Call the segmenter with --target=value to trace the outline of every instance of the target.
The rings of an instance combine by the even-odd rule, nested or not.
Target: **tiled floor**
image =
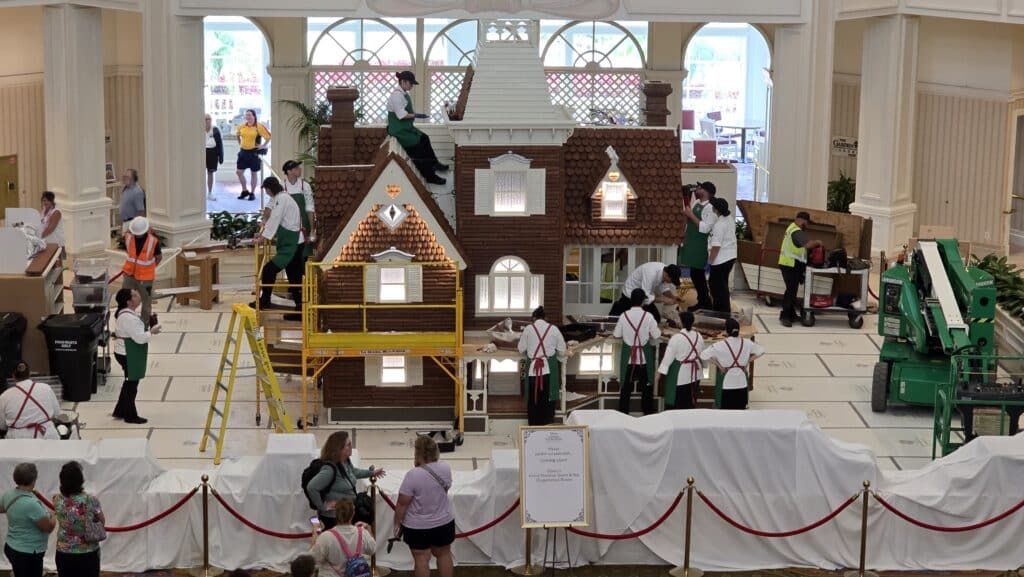
[[[778,311],[744,295],[735,295],[744,306],[753,308],[758,328],[757,340],[769,351],[756,365],[755,386],[751,395],[751,409],[796,409],[806,412],[812,421],[838,440],[865,444],[875,452],[880,466],[886,469],[918,468],[928,462],[931,452],[931,409],[893,408],[881,415],[870,410],[871,372],[882,340],[875,334],[876,316],[868,315],[862,329],[849,329],[845,316],[820,317],[817,326],[784,328],[777,321]],[[151,420],[144,426],[128,426],[110,416],[121,382],[120,369],[115,365],[110,379],[90,401],[74,406],[86,424],[82,436],[89,439],[138,436],[150,438],[152,453],[169,468],[199,468],[212,466],[212,452],[201,454],[198,448],[228,323],[231,303],[251,301],[250,291],[222,292],[222,301],[210,311],[202,311],[196,306],[183,307],[162,298],[155,307],[165,331],[152,340],[148,375],[141,385],[138,400],[140,413]],[[268,433],[265,407],[261,428],[255,424],[256,396],[251,357],[244,357],[232,404],[224,458],[262,454]],[[357,430],[354,437],[360,453],[380,466],[405,468],[410,465],[412,430]],[[487,459],[494,447],[515,447],[512,435],[518,422],[494,421],[490,436],[468,436],[464,445],[448,458],[458,469],[470,470]],[[246,253],[220,253],[222,283],[251,280],[251,263]],[[281,388],[290,413],[297,416],[300,405],[300,381],[281,377]],[[314,431],[320,441],[332,431],[324,425]]]

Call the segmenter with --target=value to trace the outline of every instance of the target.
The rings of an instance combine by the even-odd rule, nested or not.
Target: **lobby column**
[[[66,250],[73,255],[102,251],[109,246],[110,211],[111,201],[106,195],[104,165],[105,161],[102,16],[100,9],[70,5],[44,6],[44,95],[47,187],[55,193],[58,205],[62,210],[66,236]],[[37,206],[40,191],[30,191],[31,206]]]
[[[147,213],[155,230],[166,238],[168,246],[180,246],[190,243],[202,244],[209,238],[210,224],[206,217],[205,194],[205,151],[201,139],[204,116],[203,89],[203,23],[201,18],[174,15],[172,11],[175,4],[172,0],[146,0],[143,4],[143,93],[146,157],[145,170],[140,179],[147,192]]]
[[[300,115],[293,106],[281,101],[290,100],[312,104],[309,69],[306,65],[306,19],[301,17],[276,17],[259,19],[268,35],[267,41],[272,45],[271,62],[266,71],[271,78],[270,95],[273,139],[271,149],[275,171],[279,172],[284,162],[306,151],[306,143],[299,138],[298,131],[292,127],[293,119]],[[303,174],[308,177],[310,170]]]
[[[831,93],[833,65],[835,4],[832,0],[811,1],[812,12],[808,23],[797,25],[781,25],[776,29],[772,67],[773,82],[770,132],[769,201],[803,207],[824,209],[826,205],[830,146]]]
[[[912,197],[914,138],[916,119],[916,91],[918,32],[919,20],[914,17],[898,15],[868,19],[864,34],[858,137],[857,182],[856,200],[850,207],[851,213],[871,218],[873,222],[872,253],[891,251],[903,245],[914,233],[914,220],[917,208]]]

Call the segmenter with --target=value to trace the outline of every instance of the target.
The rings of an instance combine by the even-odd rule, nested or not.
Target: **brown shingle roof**
[[[332,131],[330,125],[322,125],[319,129],[317,144],[317,164],[322,166],[332,164]]]
[[[375,164],[374,159],[386,136],[386,127],[370,126],[357,126],[355,129],[355,153],[354,164]]]
[[[680,143],[674,131],[631,128],[577,128],[564,146],[566,178],[565,201],[566,242],[572,244],[668,245],[681,243],[684,235],[684,221],[680,174]],[[605,149],[612,145],[619,157],[619,167],[638,197],[636,221],[630,225],[594,224],[591,219],[591,196],[611,164]]]
[[[402,205],[410,214],[392,231],[375,214],[383,205],[375,204],[370,212],[364,216],[344,246],[337,260],[343,262],[367,262],[372,260],[372,256],[393,247],[416,256],[412,260],[422,262],[437,262],[447,260],[448,256],[425,220],[421,218],[413,205],[409,204]]]

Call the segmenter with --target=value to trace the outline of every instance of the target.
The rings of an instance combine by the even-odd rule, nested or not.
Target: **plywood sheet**
[[[774,203],[763,203],[746,200],[740,200],[737,204],[750,226],[754,241],[760,243],[769,242],[769,223],[778,222],[790,222],[800,210],[805,210],[810,214],[813,223],[832,226],[840,236],[842,244],[849,256],[866,258],[871,255],[862,254],[863,237],[870,229],[870,220],[859,216]],[[835,248],[836,242],[825,244],[830,248]],[[869,237],[866,245],[870,245]],[[767,247],[775,244],[766,244]]]

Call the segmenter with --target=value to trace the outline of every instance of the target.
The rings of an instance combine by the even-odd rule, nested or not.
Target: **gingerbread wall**
[[[423,358],[423,385],[408,387],[365,387],[365,361],[361,358],[344,358],[335,360],[325,371],[323,395],[324,407],[413,407],[454,406],[454,383],[430,358]]]
[[[475,317],[476,275],[487,275],[495,261],[501,257],[512,255],[523,259],[529,267],[531,274],[544,274],[544,305],[549,321],[561,323],[563,291],[564,202],[565,170],[564,156],[561,147],[478,147],[462,146],[456,148],[455,162],[456,214],[456,228],[460,242],[472,264],[465,272],[465,329],[470,330],[488,329],[504,316]],[[510,151],[531,160],[531,168],[544,169],[546,187],[545,214],[525,217],[494,217],[474,214],[475,169],[490,169],[489,160]],[[528,318],[528,314],[518,316]]]
[[[367,331],[391,331],[430,332],[455,330],[454,311],[449,309],[403,309],[399,307],[392,309],[368,309],[367,314]],[[362,269],[357,267],[339,267],[324,272],[321,284],[321,302],[328,304],[362,304],[363,293]],[[455,273],[449,269],[434,267],[425,267],[423,274],[423,304],[454,304]],[[329,329],[336,332],[353,332],[362,331],[362,313],[358,310],[336,310],[321,312],[321,330]]]

